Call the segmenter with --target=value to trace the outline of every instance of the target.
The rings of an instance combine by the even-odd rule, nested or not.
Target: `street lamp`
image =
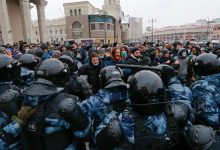
[[[208,17],[207,26],[207,41],[209,41],[209,37],[210,27],[211,20],[210,22]]]
[[[156,19],[151,19],[147,21],[152,24],[152,44],[154,40],[154,33],[153,32],[154,28],[154,24],[156,21]]]

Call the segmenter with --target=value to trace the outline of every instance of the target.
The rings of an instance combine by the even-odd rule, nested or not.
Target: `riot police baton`
[[[134,65],[120,64],[116,64],[116,67],[123,68],[137,69],[146,70],[157,71],[161,71],[162,69],[158,67],[148,66]]]

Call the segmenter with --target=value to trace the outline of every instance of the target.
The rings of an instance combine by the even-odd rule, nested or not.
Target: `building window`
[[[74,10],[74,14],[76,17],[77,13],[77,10],[75,8]]]
[[[73,12],[74,11],[70,10],[70,16],[73,16]]]
[[[63,38],[61,38],[61,42],[63,42]]]
[[[39,39],[37,39],[37,43],[39,43]]]
[[[81,9],[78,9],[78,14],[81,15]]]
[[[82,35],[82,29],[83,31],[82,24],[79,22],[77,21],[73,23],[72,26],[72,37],[81,37]]]
[[[63,34],[63,32],[61,28],[60,30],[60,34]]]
[[[95,30],[96,28],[95,29],[95,24],[94,23],[90,25],[91,29],[91,30]]]
[[[114,25],[111,25],[111,30],[114,30]]]
[[[36,35],[38,35],[38,31],[36,31]]]
[[[111,30],[111,25],[109,24],[107,24],[107,30]]]
[[[52,30],[50,30],[50,34],[52,34]]]
[[[104,23],[99,23],[99,30],[104,30],[105,26],[104,28]]]
[[[104,44],[104,39],[99,41],[101,42],[99,43]]]
[[[55,34],[57,34],[57,28],[55,31]]]

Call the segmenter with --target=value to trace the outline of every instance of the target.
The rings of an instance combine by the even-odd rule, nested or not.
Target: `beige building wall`
[[[100,11],[97,7],[96,9],[93,5],[86,1],[81,2],[67,3],[63,4],[66,18],[67,38],[68,39],[75,39],[92,38],[96,38],[96,42],[99,43],[104,43],[103,41],[105,41],[105,43],[110,43],[116,42],[121,43],[121,23],[122,11],[120,6],[120,2],[117,0],[110,2],[105,1],[103,7],[103,11]],[[108,15],[106,16],[110,18],[114,17],[114,22],[113,29],[110,30],[112,31],[106,30],[106,34],[104,30],[100,30],[100,31],[96,29],[95,31],[91,30],[91,28],[89,20],[89,15]],[[77,28],[74,30],[79,30],[83,32],[77,36],[73,35],[78,31],[73,31],[73,24],[75,23],[78,22],[81,26],[81,28]],[[77,14],[79,9],[81,10],[81,14]],[[99,25],[97,22],[96,23],[97,29]],[[107,12],[106,14],[102,12]],[[115,18],[119,18],[117,19],[115,21]],[[76,9],[76,13],[75,15],[75,11]]]
[[[102,7],[102,10],[107,12],[108,14],[108,15],[112,16],[117,20],[121,20],[123,16],[123,13],[120,5],[120,1],[118,0],[104,0],[104,3]]]
[[[129,23],[123,23],[122,26],[122,43],[129,43],[130,41],[130,32]]]
[[[88,15],[79,15],[77,16],[67,16],[66,19],[67,35],[67,39],[76,39],[89,38],[90,36],[89,28],[89,24]],[[73,27],[72,27],[74,22],[79,22],[81,24],[82,30],[82,36],[77,36],[79,37],[73,36]]]
[[[45,0],[0,0],[0,21],[1,19],[0,26],[1,32],[0,36],[1,43],[6,44],[12,44],[15,42],[21,41],[30,42],[32,41],[32,33],[31,35],[32,29],[32,24],[30,10],[30,3],[32,3],[37,6],[38,18],[40,21],[40,29],[41,41],[43,42],[47,41],[42,37],[45,37],[45,12],[44,10],[47,3]]]
[[[81,2],[65,3],[63,4],[64,8],[65,15],[66,17],[69,16],[86,15],[87,15],[91,14],[96,11],[99,11],[99,9],[94,7],[92,4],[87,1],[83,1]],[[79,10],[81,10],[81,13],[79,13]],[[76,10],[76,14],[75,12]]]
[[[213,35],[213,39],[218,40],[220,40],[220,24],[216,24],[215,26],[214,24]]]
[[[19,3],[19,1],[17,0],[7,0],[7,7],[9,11],[8,10],[9,16],[9,18],[11,27],[11,31],[13,34],[12,33],[13,41],[16,42],[17,42],[21,40],[24,40],[23,30],[22,23],[21,9]]]
[[[195,39],[198,41],[205,41],[208,39],[212,39],[213,33],[213,29],[214,25],[212,24],[202,23],[198,22],[200,23],[195,23],[187,24],[179,26],[174,26],[166,27],[162,28],[154,29],[154,40],[168,41],[171,42],[176,40],[181,41],[193,39]],[[146,38],[147,36],[150,41],[152,38],[152,31],[150,28],[145,34]]]
[[[138,40],[142,37],[143,23],[142,18],[134,17],[129,17],[130,32],[130,36],[131,40]]]
[[[66,29],[66,22],[65,18],[58,18],[60,19],[46,20],[46,36],[47,42],[63,43],[67,38]],[[38,25],[38,21],[33,21],[33,28],[32,33],[33,41],[34,43],[38,43],[40,42],[39,29]]]
[[[122,42],[121,37],[121,21],[123,17],[123,13],[120,5],[120,0],[104,0],[104,5],[103,3],[102,10],[105,12],[107,12],[107,15],[113,16],[116,19],[115,24],[115,42],[120,43]]]

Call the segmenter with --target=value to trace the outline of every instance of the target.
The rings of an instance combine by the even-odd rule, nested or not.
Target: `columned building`
[[[44,0],[0,0],[0,44],[8,44],[6,43],[12,44],[15,42],[21,41],[30,42],[32,41],[32,26],[31,15],[30,11],[31,7],[30,3],[36,5],[38,16],[39,24],[40,40],[41,42],[45,42],[47,41],[46,36],[46,26],[45,11],[45,7],[48,3]]]

